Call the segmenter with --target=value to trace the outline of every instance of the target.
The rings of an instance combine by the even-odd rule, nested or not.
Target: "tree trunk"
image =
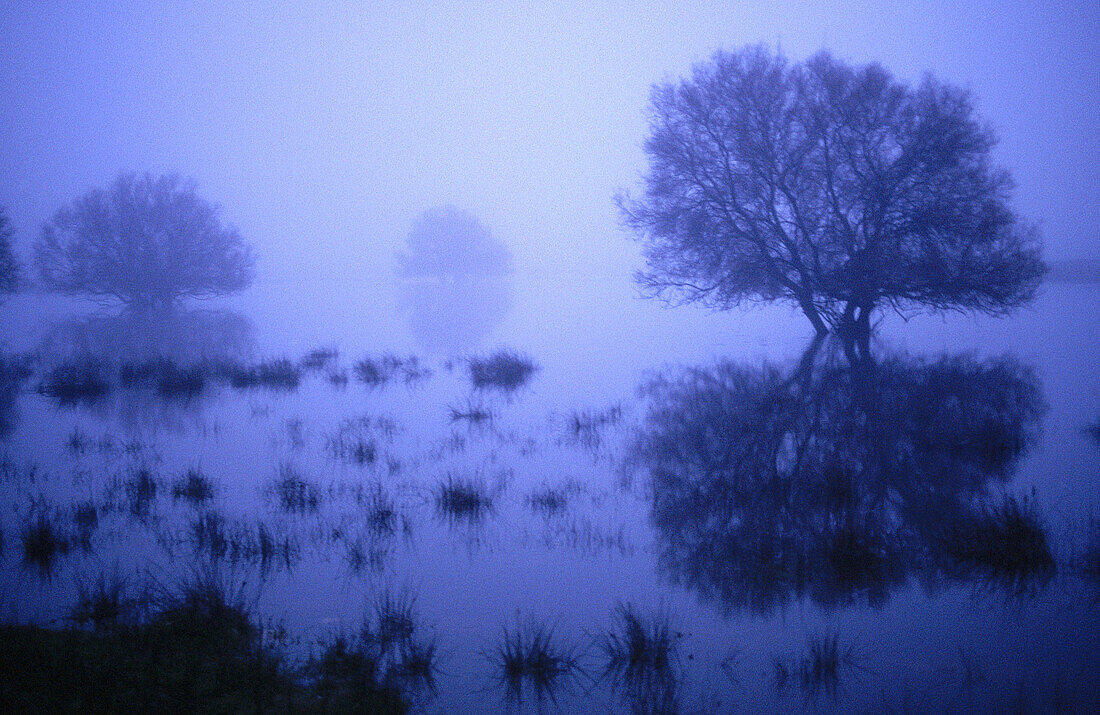
[[[800,294],[797,299],[800,306],[806,316],[813,325],[818,335],[824,335],[829,333],[829,329],[822,318],[814,305],[810,296],[806,294]]]

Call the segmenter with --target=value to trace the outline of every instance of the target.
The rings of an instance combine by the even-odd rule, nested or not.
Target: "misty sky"
[[[1100,3],[1072,2],[861,3],[852,1],[760,3],[732,2],[530,3],[436,2],[259,3],[37,2],[2,0],[0,28],[0,205],[7,208],[23,258],[43,221],[63,204],[125,171],[177,172],[197,180],[200,195],[219,204],[257,250],[260,281],[376,278],[392,275],[398,251],[419,214],[432,206],[452,204],[473,214],[513,251],[520,275],[626,275],[637,265],[638,248],[619,227],[612,197],[616,189],[636,187],[644,164],[645,110],[651,83],[682,76],[717,49],[765,42],[797,61],[824,47],[854,64],[878,60],[902,79],[916,80],[924,70],[973,90],[978,111],[1000,134],[996,157],[1016,178],[1015,207],[1042,225],[1047,259],[1100,255]]]

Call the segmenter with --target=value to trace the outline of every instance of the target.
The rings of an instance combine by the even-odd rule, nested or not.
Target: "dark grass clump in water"
[[[469,358],[468,363],[470,377],[475,389],[493,388],[506,391],[513,391],[526,384],[537,368],[534,362],[528,357],[509,350],[503,350],[485,358]]]
[[[602,442],[602,433],[605,428],[621,423],[622,417],[622,408],[618,404],[602,411],[574,411],[565,419],[566,431],[570,438],[589,448],[598,448]]]
[[[130,595],[130,587],[125,578],[116,571],[108,575],[100,574],[92,586],[82,581],[78,583],[78,600],[70,615],[72,622],[80,626],[90,626],[96,630],[103,630],[117,628],[135,624],[148,600],[148,594]]]
[[[228,370],[230,383],[233,387],[242,388],[262,387],[292,391],[298,388],[301,377],[301,368],[286,358],[276,358],[262,361],[255,365],[247,367],[236,365],[225,366]]]
[[[1080,571],[1090,578],[1100,580],[1100,518],[1094,516],[1090,518],[1084,547],[1076,561]]]
[[[172,491],[173,499],[178,500],[182,499],[195,504],[201,504],[213,498],[214,490],[212,481],[197,468],[191,468],[173,482]]]
[[[387,535],[396,533],[398,515],[395,505],[379,484],[360,498],[365,507],[366,513],[365,520],[368,527],[373,533]]]
[[[358,379],[365,384],[372,387],[380,387],[397,378],[401,378],[405,384],[410,385],[421,381],[431,376],[431,370],[426,366],[422,365],[417,357],[413,355],[403,358],[391,353],[386,353],[378,357],[366,356],[355,364],[353,368]]]
[[[447,407],[451,423],[455,422],[464,421],[471,425],[479,425],[492,422],[495,416],[492,410],[478,403],[468,401],[465,406],[460,407],[452,406]]]
[[[434,640],[420,640],[416,634],[414,599],[406,594],[393,595],[385,591],[375,603],[372,615],[365,621],[358,634],[339,634],[324,645],[319,657],[312,657],[305,670],[313,687],[319,695],[321,708],[327,712],[404,712],[415,695],[426,690],[435,693],[436,649]]]
[[[21,535],[24,565],[36,567],[40,575],[47,576],[52,574],[58,558],[70,551],[71,543],[68,535],[50,517],[45,511],[39,511],[32,521],[24,526]]]
[[[120,364],[118,372],[120,384],[125,388],[154,387],[161,396],[187,398],[197,395],[203,391],[207,376],[205,367],[200,365],[182,366],[170,359],[164,357],[137,362],[124,362]]]
[[[853,667],[857,664],[854,648],[851,644],[841,649],[838,634],[821,634],[810,638],[806,653],[801,656],[797,669],[800,685],[804,692],[812,696],[824,692],[831,696],[835,696],[841,681],[842,670]]]
[[[279,467],[278,475],[268,484],[267,491],[282,511],[288,513],[302,513],[317,512],[322,499],[320,488],[305,479],[291,464],[284,464]]]
[[[289,571],[300,551],[298,543],[288,535],[275,533],[262,522],[253,525],[238,523],[229,525],[223,515],[213,512],[206,512],[190,521],[190,540],[196,554],[207,556],[214,560],[222,560],[232,564],[245,563],[258,565],[265,574],[273,567],[281,565]]]
[[[634,712],[677,712],[678,659],[677,636],[673,633],[669,617],[663,614],[646,620],[629,605],[619,605],[616,610],[614,627],[603,634],[600,644],[605,663],[601,680],[609,679]]]
[[[1021,499],[1008,495],[998,506],[986,506],[963,523],[951,530],[944,548],[948,556],[961,566],[979,569],[994,575],[1001,575],[1011,579],[1048,573],[1054,569],[1055,563],[1041,519],[1032,501],[1026,497]]]
[[[524,627],[517,627],[513,632],[504,627],[502,640],[492,658],[499,672],[499,679],[505,688],[507,702],[516,707],[522,707],[525,693],[530,691],[536,703],[556,702],[556,693],[563,687],[567,687],[580,673],[577,657],[572,649],[564,648],[555,641],[552,628],[537,622]]]
[[[553,488],[548,486],[544,486],[529,495],[526,501],[532,510],[549,515],[559,514],[565,511],[568,503],[567,490],[563,487]]]
[[[142,466],[135,469],[123,484],[130,512],[133,516],[143,518],[149,515],[156,498],[159,486],[150,468]]]
[[[304,355],[299,361],[299,365],[303,370],[314,371],[321,371],[337,360],[339,353],[337,347],[319,347],[311,350]]]
[[[484,484],[479,480],[459,478],[449,473],[446,478],[435,488],[434,497],[437,512],[454,520],[469,523],[479,523],[486,514],[491,512],[493,507],[493,498]]]
[[[164,397],[186,399],[199,395],[204,390],[206,383],[206,373],[203,367],[199,366],[181,367],[171,362],[165,362],[160,373],[157,378],[156,387],[158,394]]]
[[[76,540],[86,552],[91,550],[91,537],[98,526],[99,514],[96,505],[91,500],[74,505],[73,510],[73,520],[76,531]]]
[[[83,454],[87,449],[90,444],[90,439],[77,427],[75,427],[66,440],[65,445],[69,450],[75,454]]]
[[[378,456],[378,445],[376,435],[375,423],[367,417],[355,419],[349,419],[342,422],[335,432],[328,435],[326,439],[326,447],[334,459],[350,462],[360,466],[373,464]]]
[[[38,388],[38,392],[53,398],[63,405],[80,402],[94,402],[103,398],[111,389],[108,369],[103,362],[88,358],[82,360],[60,364],[49,371]]]

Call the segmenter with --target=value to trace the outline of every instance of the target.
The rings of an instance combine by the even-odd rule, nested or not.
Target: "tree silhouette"
[[[234,227],[221,225],[218,208],[197,197],[193,182],[180,181],[179,177],[123,174],[106,191],[95,189],[60,211],[43,228],[35,249],[35,260],[42,282],[51,289],[101,300],[121,302],[134,309],[167,307],[185,297],[203,298],[234,292],[249,286],[253,277],[253,253]]]
[[[824,51],[797,65],[760,47],[730,53],[720,52],[696,67],[690,80],[654,86],[650,106],[650,133],[644,148],[650,160],[641,198],[618,197],[623,220],[643,242],[648,267],[636,276],[642,288],[671,302],[698,302],[723,310],[744,301],[789,301],[799,306],[820,333],[852,326],[867,335],[872,311],[881,306],[903,312],[923,306],[938,311],[972,309],[1000,315],[1032,299],[1044,271],[1035,230],[1021,222],[1009,206],[1010,176],[989,161],[995,136],[976,119],[967,92],[927,76],[915,87],[903,84],[877,63],[852,68]]]

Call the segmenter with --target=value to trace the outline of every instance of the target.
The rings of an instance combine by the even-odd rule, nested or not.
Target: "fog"
[[[1093,110],[1100,99],[1100,12],[1093,3],[908,3],[902,8],[869,3],[547,3],[504,8],[475,3],[275,3],[258,13],[250,3],[158,4],[111,2],[89,4],[8,2],[0,15],[0,204],[7,208],[23,258],[43,222],[65,203],[125,171],[173,172],[196,179],[201,196],[218,204],[258,251],[260,282],[309,283],[391,277],[397,252],[421,211],[449,204],[470,212],[515,254],[517,273],[528,280],[624,278],[637,266],[637,247],[621,231],[611,199],[616,190],[635,188],[644,160],[645,108],[651,83],[682,76],[717,49],[765,42],[797,61],[824,47],[851,63],[879,61],[901,78],[916,81],[925,71],[972,90],[980,114],[1002,138],[994,157],[1017,179],[1016,208],[1042,225],[1047,258],[1098,257],[1100,128]]]

